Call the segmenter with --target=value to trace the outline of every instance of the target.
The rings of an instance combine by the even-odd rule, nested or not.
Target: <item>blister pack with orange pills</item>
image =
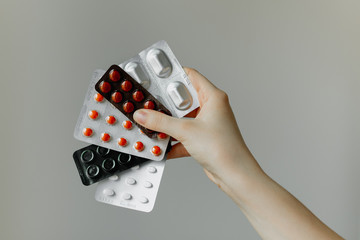
[[[157,133],[155,138],[150,138],[144,134],[142,130],[125,116],[125,115],[116,108],[99,93],[95,89],[96,82],[104,75],[105,71],[101,70],[96,70],[93,74],[84,102],[74,132],[74,137],[79,140],[92,144],[129,154],[148,159],[159,161],[163,159],[165,154],[166,149],[169,142],[169,136],[163,133]]]
[[[172,115],[167,109],[140,84],[135,80],[127,73],[117,65],[114,65],[109,68],[101,78],[95,85],[95,89],[114,106],[134,123],[136,123],[140,129],[149,137],[156,137],[158,133],[150,130],[138,124],[134,121],[133,116],[134,112],[138,109],[142,108],[155,110],[163,113],[168,115]]]
[[[185,72],[172,51],[166,41],[162,40],[154,44],[148,48],[142,51],[136,56],[118,65],[123,69],[137,81],[154,96],[170,111],[172,115],[179,118],[183,117],[195,109],[199,107],[199,103],[196,91]]]
[[[140,211],[149,212],[153,209],[164,170],[166,161],[166,153],[171,149],[170,137],[163,133],[154,132],[147,129],[140,129],[138,125],[134,123],[132,115],[136,110],[142,108],[156,110],[180,119],[200,106],[196,91],[171,49],[165,41],[160,41],[140,52],[134,57],[118,65],[113,65],[107,71],[97,70],[93,73],[75,129],[74,136],[78,140],[92,144],[75,152],[73,156],[81,179],[84,185],[88,185],[98,182],[95,198],[99,202]]]

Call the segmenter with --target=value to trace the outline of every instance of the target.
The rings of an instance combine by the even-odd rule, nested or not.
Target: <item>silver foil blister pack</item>
[[[164,138],[150,138],[147,136],[133,123],[122,113],[104,98],[100,101],[96,101],[96,96],[99,96],[94,87],[96,83],[106,71],[100,70],[96,70],[93,74],[84,102],[74,132],[74,137],[79,140],[114,150],[152,160],[159,161],[163,159],[170,139],[166,134],[160,135]],[[152,149],[156,146],[160,147],[160,154],[155,156],[152,152]],[[139,141],[143,145],[142,149],[136,151],[136,147],[139,145]],[[121,144],[125,138],[126,143],[123,147]],[[129,129],[127,124],[132,125]]]
[[[160,161],[148,161],[130,169],[114,175],[98,183],[95,194],[95,199],[100,202],[140,211],[149,212],[153,209],[156,199],[164,169],[166,160]]]
[[[122,68],[145,88],[155,97],[171,112],[173,116],[180,118],[191,112],[199,106],[199,104],[196,91],[166,41],[161,40],[148,48],[142,51],[136,56],[118,65]]]

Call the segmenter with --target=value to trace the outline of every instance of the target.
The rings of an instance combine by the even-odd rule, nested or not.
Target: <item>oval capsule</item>
[[[171,63],[166,55],[162,50],[158,49],[151,49],[147,54],[146,60],[156,75],[161,78],[165,78],[170,76],[172,71],[172,67]]]
[[[140,84],[145,88],[148,88],[150,84],[150,81],[148,76],[139,63],[135,62],[129,62],[125,67],[125,69],[124,70],[130,75]]]
[[[192,97],[190,93],[183,83],[176,81],[171,83],[170,83],[167,88],[167,93],[172,101],[176,108],[180,110],[185,110],[189,108],[192,104]]]
[[[116,194],[115,193],[114,190],[110,189],[111,188],[107,188],[103,190],[103,194],[108,196],[112,196]]]

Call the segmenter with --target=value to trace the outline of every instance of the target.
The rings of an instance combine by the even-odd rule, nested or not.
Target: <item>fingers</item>
[[[214,90],[217,89],[215,85],[212,84],[209,80],[196,70],[191,68],[184,67],[183,69],[188,76],[191,82],[195,89],[198,93],[203,90],[208,91]]]
[[[177,158],[186,157],[190,156],[190,155],[183,145],[182,143],[178,143],[174,145],[173,144],[172,148],[168,154],[167,157],[168,160]]]
[[[149,129],[156,131],[165,133],[177,139],[181,139],[181,136],[185,135],[183,125],[186,120],[172,117],[157,111],[145,109],[140,109],[135,112],[133,116],[134,120],[143,126]]]

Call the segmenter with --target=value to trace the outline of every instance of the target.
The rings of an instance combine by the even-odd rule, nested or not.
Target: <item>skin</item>
[[[135,111],[134,120],[149,129],[165,133],[178,140],[168,155],[168,159],[192,156],[204,169],[206,175],[232,199],[246,216],[262,239],[328,239],[343,239],[322,222],[298,200],[267,175],[261,168],[245,144],[230,105],[227,94],[215,86],[196,70],[189,68],[184,69],[197,92],[200,103],[200,107],[188,115],[189,118],[181,119],[171,117],[156,111],[143,109]]]

